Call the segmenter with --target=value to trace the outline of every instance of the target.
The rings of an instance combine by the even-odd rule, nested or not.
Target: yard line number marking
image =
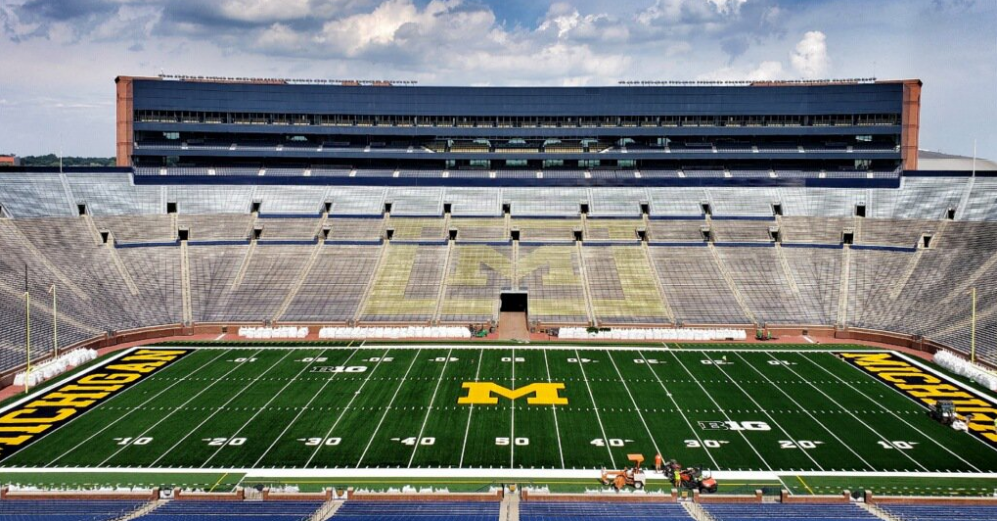
[[[422,440],[426,425],[431,414],[440,385],[443,380],[447,366],[450,360],[453,349],[448,350],[447,361],[445,362],[437,380],[428,408],[418,435],[418,439]],[[417,443],[413,450],[408,464],[408,468],[411,468],[413,462],[419,446]]]
[[[976,471],[980,473],[980,469],[951,450],[948,447],[921,431],[898,415],[893,411],[874,400],[865,393],[843,379],[820,364],[818,364],[808,357],[799,354],[799,356],[831,375],[876,405],[876,406],[892,415],[910,428],[916,431],[924,437],[964,463],[968,465]],[[856,371],[865,375],[869,378],[875,380],[871,375],[862,371]],[[891,387],[890,389],[900,393]]]
[[[160,424],[194,400],[210,389],[216,384],[233,372],[243,366],[242,364],[237,364],[227,371],[220,377],[214,380],[208,385],[203,388],[198,392],[175,409],[169,412],[154,424],[141,433],[138,437],[143,437]],[[128,447],[123,447],[113,453],[96,466],[101,467]],[[257,355],[263,351],[259,350],[256,353]],[[227,353],[226,350],[223,354]]]
[[[802,411],[821,427],[840,444],[859,459],[868,468],[875,472],[879,470],[867,461],[860,455],[848,444],[843,441],[830,429],[829,429],[818,419],[804,407],[794,398],[771,380],[768,376],[758,369],[739,353],[735,353],[747,366],[752,368],[776,389],[790,400],[798,409]],[[784,367],[787,364],[777,364]]]
[[[474,404],[471,404],[470,407],[462,446],[460,459],[458,467],[463,469],[463,465],[471,421],[474,409]],[[484,350],[480,348],[479,353],[479,357],[474,378],[475,383],[479,381],[481,364],[482,362]]]
[[[709,450],[710,446],[705,443],[700,437],[698,433],[672,394],[668,391],[660,377],[651,366],[657,364],[657,359],[653,364],[647,359],[642,351],[638,351],[644,364],[643,365],[652,373],[662,389],[666,394],[680,414],[688,426],[691,433],[696,439],[695,441],[700,444],[713,464],[714,468],[720,469],[718,464],[711,452]],[[719,448],[719,446],[711,448]]]
[[[720,406],[718,402],[713,397],[705,388],[699,380],[691,372],[681,360],[674,352],[670,352],[670,353],[676,361],[686,372],[690,377],[710,400],[723,415],[727,421],[730,421],[730,417],[724,408]],[[769,471],[773,470],[772,468],[754,446],[747,438],[747,437],[742,430],[737,431],[745,442],[752,450],[762,463],[766,466]]]
[[[551,404],[551,407],[553,414],[557,438],[559,455],[561,466],[561,468],[565,468],[563,450],[559,428],[556,405]],[[543,352],[548,384],[552,382],[547,354],[547,350],[545,349],[541,351]]]
[[[603,439],[608,441],[608,437],[605,430],[598,407],[596,403],[584,369],[584,365],[578,360],[578,365],[581,370],[583,378],[585,382],[587,390],[593,405],[593,411],[595,412]],[[612,450],[607,442],[606,448],[611,460],[613,468],[617,468]],[[575,350],[576,358],[581,358],[578,350]]]
[[[790,435],[788,431],[779,424],[767,409],[761,406],[756,399],[741,386],[740,383],[731,377],[724,368],[725,365],[732,365],[732,362],[726,362],[726,355],[722,363],[715,363],[711,365],[717,368],[727,379],[737,387],[739,391],[743,394],[782,432],[792,442],[794,446],[799,446],[797,440]],[[801,452],[822,472],[824,469],[810,453],[805,450]]]
[[[318,392],[314,394],[305,405],[291,421],[275,439],[259,458],[254,462],[253,467],[258,466],[261,462],[273,448],[286,434],[291,428],[309,408],[315,399],[322,395],[327,386],[341,373],[334,373],[331,377],[326,380],[320,388]],[[305,446],[321,446],[323,443],[327,446],[331,446],[338,445],[341,440],[340,438],[330,438],[326,437],[321,439],[313,438],[306,439]],[[360,347],[354,349],[344,363],[348,363],[359,352]],[[311,444],[316,439],[317,443]],[[332,440],[338,440],[331,444]]]
[[[653,435],[644,418],[639,406],[636,401],[627,384],[612,355],[608,350],[604,352],[609,358],[623,386],[631,400],[645,429],[655,448],[656,454],[661,454],[661,451]]]
[[[247,385],[243,387],[218,408],[213,411],[210,415],[199,423],[195,428],[191,430],[165,452],[160,455],[160,456],[148,466],[153,467],[167,455],[186,440],[232,402],[255,384],[261,378],[277,367],[289,356],[295,351],[289,349],[288,352],[275,363],[270,365],[264,372],[255,378]],[[241,364],[236,366],[238,368]],[[289,383],[294,380],[290,380]]]
[[[858,422],[881,440],[886,441],[886,438],[873,428],[859,418],[849,410],[838,402],[809,380],[804,378],[790,366],[783,366],[801,380],[816,390],[827,399]],[[903,452],[901,452],[905,457],[924,471],[928,471],[927,468],[909,455]],[[774,358],[771,353],[767,353],[770,357]]]
[[[361,464],[388,414],[390,413],[393,404],[405,382],[411,370],[415,363],[421,356],[422,348],[420,348],[414,356],[387,406],[367,444],[361,456],[357,461],[356,468],[360,468]]]
[[[353,403],[360,394],[366,385],[371,379],[379,367],[383,362],[388,362],[393,361],[393,357],[386,356],[391,350],[387,349],[381,357],[379,357],[373,369],[369,372],[367,377],[361,384],[354,394],[340,413],[336,420],[321,439],[329,440],[331,435]],[[307,468],[322,448],[322,444],[318,444],[306,462],[303,468]]]
[[[94,438],[114,426],[119,422],[156,399],[174,387],[182,383],[187,379],[210,366],[220,358],[226,354],[223,350],[219,355],[204,364],[199,366],[195,370],[179,379],[137,406],[130,409],[79,443],[49,462],[46,466],[51,467],[55,462],[84,445],[88,443]]]

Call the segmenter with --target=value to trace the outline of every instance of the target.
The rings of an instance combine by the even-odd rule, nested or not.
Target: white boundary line
[[[407,468],[411,468],[413,462],[418,449],[430,416],[433,410],[433,407],[440,385],[444,378],[445,372],[451,358],[452,353],[452,349],[447,352],[447,357],[443,365],[443,367],[437,379],[431,399],[425,416],[417,437],[416,438],[416,443],[413,449]]]
[[[787,430],[763,407],[756,401],[754,397],[744,390],[741,385],[728,374],[723,368],[723,364],[711,364],[711,366],[716,368],[744,395],[791,441],[795,446],[800,447],[799,443],[795,437],[791,436]],[[823,466],[819,464],[807,450],[800,448],[799,449],[820,471],[824,470]]]
[[[727,421],[731,421],[730,417],[725,410],[713,397],[705,388],[696,376],[692,374],[690,370],[685,365],[678,357],[674,351],[670,353],[676,361],[691,378],[716,407]],[[747,438],[743,431],[737,431],[745,442],[751,449],[763,464],[771,471],[772,467],[758,451],[754,446]]]
[[[155,424],[146,429],[136,438],[145,436],[150,431],[177,412],[189,403],[213,387],[217,383],[239,368],[244,364],[235,364],[232,368],[203,388],[194,395],[159,419]],[[130,446],[126,445],[117,450],[101,462],[98,467],[102,466],[108,461]],[[229,349],[226,354],[231,351]]]
[[[167,455],[175,449],[209,421],[222,410],[227,407],[230,403],[240,396],[262,378],[286,359],[293,352],[289,352],[286,354],[260,374],[253,378],[251,382],[243,387],[220,406],[219,406],[198,424],[195,428],[191,430],[173,445],[165,452],[159,455],[157,459],[150,464],[155,465]],[[156,425],[146,430],[150,432]],[[287,386],[295,380],[289,380]],[[237,367],[245,365],[243,364],[237,364]]]
[[[421,348],[413,357],[411,362],[406,372],[402,377],[398,386],[395,391],[373,433],[369,439],[368,443],[360,458],[358,458],[355,468],[360,468],[361,464],[387,416],[390,412],[393,404],[405,382],[412,368],[422,352]]]
[[[656,379],[660,386],[684,420],[688,427],[691,433],[696,439],[700,446],[706,453],[713,464],[713,468],[719,468],[719,466],[709,449],[703,443],[702,439],[670,391],[666,387],[658,374],[654,370],[643,352],[639,351],[644,364]]]
[[[888,349],[868,346],[864,347],[851,344],[822,344],[817,348],[808,349],[746,348],[738,346],[745,343],[732,343],[728,345],[722,344],[704,344],[701,348],[694,344],[684,344],[679,352],[767,352],[804,353],[827,352],[896,352]],[[632,351],[665,352],[674,350],[661,342],[644,345],[597,345],[573,344],[566,341],[562,344],[515,344],[517,350],[575,351],[599,351],[609,349],[615,351]],[[428,344],[402,343],[394,344],[376,343],[380,338],[364,344],[364,348],[400,350],[439,349],[470,350],[507,350],[512,348],[513,344],[497,344],[475,343],[449,344],[445,342]],[[345,349],[346,345],[324,346],[320,342],[290,346],[253,345],[249,342],[244,345],[207,345],[193,347],[185,346],[173,346],[177,349],[209,350],[216,349],[258,349],[263,351],[293,350],[311,348]],[[165,346],[157,346],[156,349],[170,348]]]
[[[95,432],[85,439],[47,464],[50,466],[63,457],[69,454],[99,435],[150,402],[154,400],[177,385],[178,385],[202,370],[210,366],[220,358],[225,356],[226,352],[223,352],[205,364],[201,365],[194,370],[143,402],[137,406],[131,408],[123,414],[119,416],[99,430]],[[193,350],[184,357],[194,354]],[[73,422],[69,422],[59,427],[67,425]],[[173,367],[174,363],[166,368]],[[99,406],[90,410],[98,409]],[[107,402],[100,404],[104,406]],[[140,383],[147,380],[141,380]],[[58,428],[52,431],[56,432]]]
[[[899,420],[909,428],[955,457],[978,472],[982,470],[977,467],[957,454],[947,447],[922,431],[907,421],[890,409],[872,399],[869,395],[855,387],[825,367],[811,360],[807,357],[802,357],[843,383],[866,399],[873,403],[879,408],[887,412],[892,416]],[[903,396],[899,391],[877,380],[870,374],[853,367],[849,364],[845,364],[851,368],[871,379],[877,383],[888,387]],[[905,397],[907,401],[913,403],[909,398]]]
[[[617,468],[608,437],[605,430],[598,407],[596,403],[583,366],[580,359],[581,357],[577,349],[575,353],[576,360],[580,369],[593,406],[593,411],[595,412],[606,448],[612,462],[613,468]]]
[[[294,469],[264,469],[230,468],[205,469],[151,468],[116,468],[72,467],[68,468],[45,468],[41,469],[3,468],[8,473],[28,472],[35,474],[71,473],[104,473],[108,472],[138,474],[208,474],[217,475],[221,473],[245,474],[245,478],[275,478],[298,479],[333,478],[352,479],[375,478],[451,478],[514,479],[575,478],[592,480],[595,486],[599,471],[590,469],[519,469],[497,468],[465,469],[448,468],[388,469],[384,468]],[[855,471],[714,471],[712,475],[720,481],[738,479],[777,480],[779,476],[829,477],[924,478],[966,478],[997,479],[997,473],[886,471],[873,472]],[[661,474],[648,473],[648,480],[665,480]]]
[[[628,395],[641,422],[643,425],[653,445],[657,455],[663,454],[641,411],[639,406],[636,401],[616,363],[610,350],[605,350],[604,352],[610,360],[619,378],[620,383],[622,384]]]
[[[551,404],[551,407],[553,414],[555,426],[555,430],[557,438],[559,455],[561,466],[563,468],[565,467],[563,450],[558,421],[556,405]],[[547,352],[543,351],[548,384],[552,382],[547,354]]]
[[[256,468],[276,445],[287,433],[307,410],[311,405],[324,391],[327,386],[338,376],[345,373],[335,373],[324,382],[320,388],[308,401],[305,405],[274,440],[271,444],[257,460],[252,466]],[[360,350],[359,345],[343,363],[347,365]],[[324,437],[319,446],[325,441]]]
[[[881,440],[888,443],[888,439],[857,416],[817,386],[813,384],[811,380],[803,377],[790,366],[783,366],[797,377],[800,381],[805,383],[816,390],[828,400],[851,417]],[[897,451],[926,472],[930,471],[925,466],[904,451],[897,449]],[[775,359],[770,353],[770,358]],[[800,357],[809,360],[806,357]]]
[[[367,376],[346,405],[340,413],[336,420],[323,436],[323,439],[328,439],[352,405],[363,389],[380,366],[384,359],[392,350],[385,348],[374,368]],[[307,468],[315,457],[323,447],[320,443],[315,449],[302,468]]]
[[[458,467],[463,469],[463,465],[469,432],[470,426],[474,409],[474,404],[470,404],[469,411],[462,447]],[[482,362],[484,350],[480,350],[474,381],[479,382],[481,364]]]
[[[285,383],[277,392],[272,395],[262,407],[258,407],[256,412],[235,431],[237,432],[227,437],[230,439],[237,437],[265,410],[289,387],[300,379],[302,374],[318,362],[313,361],[329,351],[329,349],[322,349],[317,356],[312,357],[313,362],[305,363],[303,368]],[[200,466],[204,467],[228,445],[222,444]],[[286,355],[274,365],[275,366],[283,361]],[[209,419],[221,409],[216,410]]]
[[[832,430],[828,428],[793,397],[776,384],[764,373],[752,364],[745,358],[739,354],[736,354],[747,366],[752,368],[757,373],[763,377],[769,384],[785,396],[800,410],[808,416],[822,428],[842,446],[857,457],[864,464],[870,469],[877,471],[878,469],[867,461],[836,435]]]

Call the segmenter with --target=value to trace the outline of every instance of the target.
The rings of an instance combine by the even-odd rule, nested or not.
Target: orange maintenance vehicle
[[[608,486],[612,485],[617,491],[621,490],[629,486],[639,490],[644,488],[646,484],[646,477],[645,473],[641,468],[644,458],[643,454],[628,454],[628,460],[634,464],[633,467],[628,467],[620,471],[612,471],[602,470],[601,480],[604,486]]]

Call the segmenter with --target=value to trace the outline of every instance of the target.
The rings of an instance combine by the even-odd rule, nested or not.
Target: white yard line
[[[717,462],[710,451],[704,444],[702,439],[670,391],[665,386],[659,375],[653,369],[643,352],[638,352],[643,360],[644,364],[655,377],[660,386],[684,420],[693,436],[695,437],[700,446],[706,453],[713,464],[713,468],[720,468]]]
[[[720,406],[718,402],[714,399],[712,395],[692,373],[678,357],[673,351],[670,353],[676,361],[697,385],[702,391],[704,396],[706,396],[723,415],[726,421],[732,421],[724,408]],[[771,466],[764,458],[747,438],[743,431],[737,431],[745,442],[752,450],[759,459],[769,470],[773,470]]]
[[[407,467],[411,468],[413,462],[425,430],[429,418],[432,412],[436,397],[452,354],[452,349],[448,350],[447,357],[443,365],[443,367],[437,380],[427,411],[420,429],[409,461]]]
[[[361,393],[366,384],[370,381],[374,374],[380,366],[384,359],[392,350],[386,347],[385,350],[372,370],[364,380],[359,388],[354,393],[349,401],[340,413],[333,425],[328,429],[322,439],[328,439],[345,415],[349,410],[353,403]],[[303,467],[307,468],[322,448],[321,442],[315,449]]]
[[[646,431],[654,446],[657,455],[662,454],[658,444],[653,435],[637,403],[613,357],[611,351],[608,350],[604,351],[609,358],[623,386],[631,400],[638,415]]]
[[[245,364],[237,363],[232,368],[203,388],[191,397],[161,418],[153,425],[146,429],[134,438],[144,437],[150,431],[174,414],[178,412],[189,403],[197,398],[201,395],[209,390],[216,384],[221,381],[231,373]],[[117,450],[96,466],[101,467],[108,461],[130,446],[126,445]],[[229,354],[232,350],[225,350],[222,355]],[[257,350],[254,356],[261,351]]]
[[[803,336],[803,337],[807,342],[811,344],[815,344],[817,342],[810,337],[811,336],[805,335]]]
[[[390,412],[393,404],[405,382],[412,368],[422,352],[421,348],[413,357],[411,362],[406,372],[403,376],[391,399],[387,405],[383,414],[368,442],[361,456],[357,461],[356,468],[360,468],[361,464],[378,433],[384,421]]]
[[[47,466],[52,466],[55,462],[84,445],[100,434],[109,429],[120,421],[143,407],[163,394],[212,364],[219,358],[225,354],[223,351],[220,355],[186,375],[145,401],[139,405],[131,408],[126,412],[109,423],[99,430],[95,432],[87,438],[48,463]],[[69,422],[60,426],[47,434],[51,434],[73,422]],[[83,417],[86,413],[100,408],[98,407],[88,410],[82,415],[76,419]],[[103,367],[117,358],[109,360],[99,367]],[[126,394],[129,389],[115,396],[116,397]],[[100,405],[102,406],[110,402],[115,397]],[[165,371],[174,366],[170,365]],[[163,373],[157,373],[154,377]]]
[[[810,380],[802,376],[789,366],[783,366],[791,372],[800,380],[816,390],[828,400],[861,424],[882,441],[889,442],[886,438],[858,417],[845,407],[839,403],[817,386],[813,384]],[[903,450],[897,451],[923,470],[927,471],[928,469],[922,465]],[[769,354],[770,358],[776,359],[770,352]],[[800,357],[806,359],[805,355]]]
[[[556,405],[551,404],[551,407],[553,414],[558,445],[559,456],[561,465],[561,469],[565,467],[563,450],[557,415]],[[547,377],[547,382],[550,383],[552,382],[546,349],[543,352]]]
[[[607,434],[596,403],[584,369],[584,366],[581,362],[581,356],[577,348],[575,351],[575,358],[581,370],[584,381],[593,406],[593,411],[595,412],[602,436],[604,442],[612,464],[613,468],[617,468]]]
[[[771,380],[768,376],[758,369],[745,358],[739,354],[736,354],[739,358],[767,381],[782,394],[792,402],[797,408],[803,412],[819,425],[832,437],[840,444],[859,459],[864,464],[873,471],[879,471],[872,465],[835,434],[833,430],[827,427],[794,398]]]
[[[219,341],[223,339],[226,335],[226,333],[223,333],[214,339],[215,341]]]
[[[468,437],[474,408],[474,404],[470,404],[468,418],[465,430],[459,463],[458,467],[462,468],[464,460]],[[475,383],[479,381],[481,364],[483,357],[484,350],[479,350],[479,357],[476,371],[474,379]]]
[[[804,356],[803,358],[812,364],[820,368],[827,373],[831,375],[867,399],[881,409],[885,411],[906,425],[911,429],[918,432],[919,434],[978,472],[982,471],[977,467],[954,452],[944,445],[922,431],[898,415],[892,410],[886,407],[874,400],[865,393],[857,388],[826,368]],[[878,381],[871,375],[863,371],[856,369],[856,371],[875,381],[879,384],[889,388],[899,393],[899,391]],[[903,397],[907,400],[911,399]]]
[[[272,394],[268,401],[253,414],[236,432],[229,437],[229,439],[236,438],[286,390],[294,383],[298,381],[304,373],[316,363],[315,360],[323,356],[326,352],[330,351],[330,347],[320,350],[317,356],[312,357],[312,362],[304,364],[304,367],[284,384],[277,392]],[[223,444],[217,448],[212,455],[199,466],[202,467],[207,467],[209,462],[215,457],[227,446]],[[215,413],[219,412],[216,409]]]
[[[235,394],[225,401],[221,406],[217,408],[207,417],[199,423],[196,427],[192,429],[165,452],[163,453],[154,461],[150,465],[154,466],[161,461],[164,457],[175,449],[220,412],[252,386],[260,379],[279,365],[289,356],[294,352],[289,350],[285,355],[252,380],[248,385],[244,386]],[[146,431],[147,432],[156,426],[155,425]],[[294,381],[291,380],[287,383],[289,384]],[[241,366],[243,364],[236,364]],[[165,418],[156,424],[164,420]]]
[[[338,376],[346,373],[335,373],[325,381],[317,392],[315,392],[305,405],[274,440],[253,465],[254,468],[258,466],[275,446],[296,423],[305,412],[308,411],[311,405],[325,390],[328,385]],[[343,363],[348,364],[356,354],[360,351],[361,347],[357,347]]]
[[[720,370],[731,383],[754,404],[756,408],[764,414],[796,447],[800,446],[798,440],[789,434],[783,426],[763,407],[735,380],[724,370],[722,364],[713,364],[712,366]],[[812,456],[808,451],[801,448],[802,453],[820,470],[825,470]]]

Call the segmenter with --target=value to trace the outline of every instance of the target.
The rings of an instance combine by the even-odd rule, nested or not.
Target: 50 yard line
[[[565,468],[563,449],[559,428],[556,405],[551,405],[554,419],[556,436],[557,436],[558,448],[561,466],[561,468]],[[542,349],[543,352],[548,383],[552,382],[547,354],[547,349]]]
[[[461,452],[458,468],[463,468],[463,465],[469,432],[471,422],[474,409],[474,404],[469,405],[469,412]],[[484,349],[479,349],[479,357],[476,371],[474,379],[475,382],[479,382],[481,365],[483,357]]]

